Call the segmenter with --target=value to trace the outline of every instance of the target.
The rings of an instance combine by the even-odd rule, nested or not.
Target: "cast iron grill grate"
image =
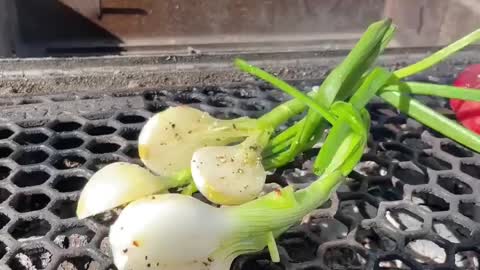
[[[257,117],[287,98],[275,89],[253,84],[241,84],[234,86],[193,87],[180,91],[152,90],[141,93],[132,92],[100,96],[49,96],[5,101],[0,115],[4,120],[0,125],[0,264],[13,269],[62,269],[75,270],[114,269],[110,256],[107,237],[108,227],[117,215],[113,212],[91,219],[80,221],[75,218],[76,201],[80,191],[94,171],[109,163],[117,161],[131,161],[139,163],[136,140],[142,126],[151,115],[173,105],[186,104],[199,108],[221,118],[244,116]],[[233,270],[276,269],[307,270],[320,269],[478,269],[480,257],[480,155],[464,148],[398,113],[391,107],[380,102],[374,102],[368,107],[372,117],[371,137],[366,151],[355,171],[333,198],[303,223],[291,229],[278,240],[281,262],[277,264],[270,263],[267,251],[240,257],[234,262]],[[278,171],[268,179],[283,186],[288,183],[302,188],[315,178],[308,171],[317,149],[306,153],[284,169]],[[424,99],[447,114],[451,114],[442,100]],[[445,83],[448,78],[429,77],[417,79]],[[308,89],[309,84],[302,84],[301,88]]]

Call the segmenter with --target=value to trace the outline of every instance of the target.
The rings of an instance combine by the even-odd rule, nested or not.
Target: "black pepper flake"
[[[210,265],[206,262],[201,262],[205,265],[203,266],[207,266]]]
[[[190,130],[186,133],[191,134],[192,132],[192,130]]]
[[[213,259],[209,257],[206,259],[210,262],[213,262]]]
[[[128,251],[128,249],[126,248],[122,250],[123,253],[127,253]]]
[[[220,141],[221,139],[220,138],[216,138],[216,141]]]
[[[236,125],[234,124],[232,125],[234,129],[237,129]]]
[[[145,260],[148,260],[148,256],[145,256]]]
[[[160,264],[158,261],[156,264],[157,268]]]
[[[151,266],[150,262],[149,264],[148,262],[147,267],[150,268]]]

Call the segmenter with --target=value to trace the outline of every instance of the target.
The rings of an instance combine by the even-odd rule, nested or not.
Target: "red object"
[[[450,99],[450,105],[453,111],[454,111],[459,122],[461,122],[464,126],[478,134],[480,134],[480,102],[467,101],[454,99]],[[480,64],[475,64],[468,67],[459,74],[454,82],[454,86],[468,88],[480,89]]]

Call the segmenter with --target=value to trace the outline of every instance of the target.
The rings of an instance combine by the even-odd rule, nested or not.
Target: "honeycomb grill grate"
[[[431,269],[441,267],[463,269],[478,269],[480,257],[480,156],[398,114],[394,109],[380,102],[374,102],[368,106],[372,119],[371,134],[367,150],[355,171],[332,199],[311,216],[309,220],[291,229],[278,240],[281,262],[277,264],[270,263],[267,251],[238,258],[232,268],[237,270],[274,269],[310,270],[317,269]],[[131,161],[139,164],[136,139],[144,122],[154,113],[173,105],[186,104],[199,108],[221,118],[244,116],[257,117],[287,98],[278,91],[261,86],[248,84],[231,87],[216,87],[190,88],[183,91],[165,91],[157,90],[113,96],[128,100],[141,100],[140,105],[103,109],[95,107],[83,114],[79,112],[29,120],[5,120],[0,127],[0,264],[13,269],[63,269],[74,270],[115,269],[110,258],[107,235],[109,226],[117,215],[113,212],[79,222],[75,217],[76,204],[80,191],[94,172],[106,164],[117,161]],[[318,149],[308,152],[269,178],[269,182],[303,187],[315,178],[309,171],[312,159]],[[15,101],[2,101],[3,108],[11,109],[21,104],[34,108],[42,104],[59,104],[76,100],[80,102],[92,100],[84,96],[54,96]],[[434,104],[446,114],[451,114],[443,103],[429,98],[426,103]],[[307,90],[309,85],[300,85]]]

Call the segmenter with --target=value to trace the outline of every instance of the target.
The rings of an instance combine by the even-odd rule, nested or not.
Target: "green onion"
[[[262,158],[261,154],[264,147],[268,141],[269,133],[262,133],[248,138],[240,144],[231,146],[213,146],[201,148],[194,152],[191,162],[192,177],[197,188],[208,200],[217,204],[228,205],[234,205],[243,203],[257,198],[263,189],[266,178],[266,172],[262,164]]]
[[[457,41],[446,47],[427,57],[416,63],[395,71],[395,75],[399,78],[404,78],[421,72],[439,63],[460,50],[471,44],[476,42],[480,40],[480,29],[475,31]]]
[[[172,186],[176,186],[177,182],[153,174],[147,170],[137,165],[123,162],[115,162],[104,167],[94,174],[84,188],[79,199],[77,209],[77,215],[80,219],[98,214],[148,195],[159,192],[163,192]]]
[[[396,29],[388,19],[371,25],[348,56],[326,79],[320,86],[306,95],[287,83],[266,72],[239,59],[235,60],[235,65],[244,71],[265,80],[294,98],[258,119],[243,118],[220,120],[198,110],[184,106],[171,108],[152,117],[142,130],[139,140],[139,153],[143,162],[152,172],[139,166],[123,163],[111,164],[95,173],[81,194],[77,215],[81,218],[99,213],[115,207],[127,205],[111,228],[109,237],[115,264],[119,270],[160,268],[166,270],[228,270],[232,262],[239,255],[268,248],[272,261],[277,262],[281,259],[274,239],[327,200],[360,160],[366,146],[370,124],[370,118],[365,106],[376,95],[425,125],[480,153],[480,137],[417,101],[410,95],[426,95],[480,101],[480,91],[438,85],[399,81],[405,77],[423,71],[480,38],[479,30],[417,63],[392,73],[373,64],[392,38]],[[329,124],[332,126],[315,161],[313,170],[320,177],[305,189],[295,191],[291,186],[277,189],[260,197],[266,178],[266,170],[276,168],[289,162],[300,152],[310,148],[320,140]],[[272,137],[272,130],[307,109],[307,115],[288,129]],[[222,206],[216,207],[189,196],[198,189],[209,200]],[[165,194],[168,189],[183,187],[182,194]]]
[[[473,89],[456,87],[445,85],[440,85],[424,83],[412,82],[402,82],[395,85],[389,85],[380,89],[383,91],[390,91],[401,92],[409,94],[434,96],[447,98],[460,99],[480,102],[480,91]]]
[[[403,112],[420,122],[442,134],[468,147],[480,153],[480,136],[472,132],[454,121],[447,118],[424,105],[420,102],[401,92],[389,91],[383,91],[378,95],[383,99]]]

